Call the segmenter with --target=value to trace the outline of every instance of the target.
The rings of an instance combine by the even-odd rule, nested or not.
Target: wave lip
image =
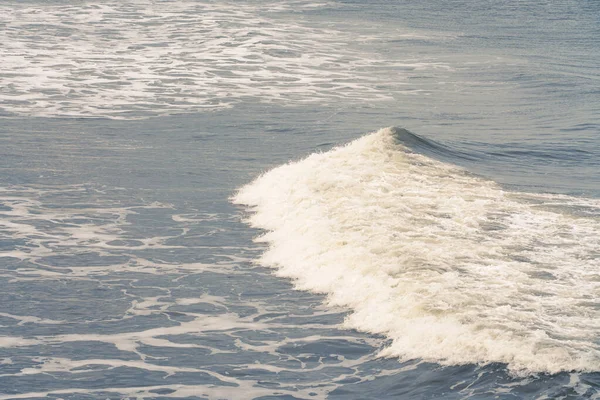
[[[503,190],[493,182],[476,177],[462,169],[414,152],[402,144],[411,132],[396,128],[386,128],[358,139],[344,146],[275,168],[241,189],[232,200],[250,207],[249,225],[268,231],[258,239],[270,245],[259,262],[277,269],[277,275],[293,279],[297,289],[328,294],[329,303],[350,308],[352,312],[345,321],[345,327],[385,335],[391,339],[391,345],[382,351],[382,355],[408,359],[417,358],[446,365],[503,362],[514,373],[556,373],[562,371],[597,371],[600,359],[600,314],[598,310],[600,223],[596,218],[568,215],[563,206],[585,202],[587,207],[600,209],[600,201],[562,196],[512,193]]]

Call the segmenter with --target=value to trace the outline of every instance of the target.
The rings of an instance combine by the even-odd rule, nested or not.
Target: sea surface
[[[600,399],[600,2],[593,0],[425,0],[284,0],[238,1],[216,0],[4,0],[0,2],[0,399]]]

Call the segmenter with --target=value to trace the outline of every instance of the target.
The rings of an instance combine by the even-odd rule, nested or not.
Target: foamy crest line
[[[342,147],[273,169],[239,191],[233,200],[252,207],[251,225],[269,231],[260,239],[271,245],[260,261],[265,265],[277,268],[280,276],[292,278],[297,288],[328,294],[330,304],[346,306],[354,311],[345,322],[346,327],[386,335],[393,341],[382,355],[421,359],[447,364],[500,362],[516,373],[546,372],[553,373],[565,370],[597,371],[600,364],[600,318],[597,299],[600,288],[600,221],[595,217],[569,215],[569,203],[579,204],[581,199],[547,195],[521,195],[504,191],[492,182],[475,177],[463,170],[414,153],[398,143],[397,136],[408,132],[396,129],[383,129]],[[600,202],[587,199],[585,206],[600,210]],[[558,212],[555,203],[563,204]]]

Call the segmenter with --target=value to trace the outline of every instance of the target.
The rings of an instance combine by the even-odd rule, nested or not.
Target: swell
[[[570,162],[596,164],[598,160],[598,153],[594,143],[586,143],[580,138],[578,143],[554,141],[539,141],[534,144],[520,143],[510,143],[496,144],[472,142],[460,145],[447,144],[423,137],[402,128],[390,128],[391,132],[397,143],[402,145],[416,152],[441,161],[466,165],[475,165],[481,161],[490,162],[502,162],[508,159],[512,162],[526,163]],[[475,164],[466,163],[462,161],[475,161]]]
[[[543,194],[520,194],[503,190],[493,182],[476,177],[461,168],[432,159],[423,153],[451,154],[442,146],[401,129],[386,128],[325,153],[314,154],[303,160],[278,167],[264,174],[238,192],[232,200],[250,207],[249,224],[267,231],[258,240],[270,244],[259,262],[277,270],[277,275],[292,279],[297,289],[327,294],[329,304],[347,306],[352,312],[344,322],[345,327],[386,335],[392,343],[381,355],[412,359],[416,358],[448,365],[501,362],[515,373],[554,373],[573,370],[597,371],[600,359],[600,327],[597,297],[599,285],[600,223],[597,217],[600,204],[598,200]],[[568,212],[579,207],[597,210],[589,216]]]
[[[455,162],[458,160],[464,160],[475,161],[481,158],[477,153],[461,150],[424,137],[420,136],[405,129],[396,127],[392,128],[389,128],[392,136],[397,143],[410,149],[416,152],[433,158],[450,162]]]

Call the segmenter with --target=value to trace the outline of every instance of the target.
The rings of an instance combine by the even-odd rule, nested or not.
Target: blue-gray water
[[[101,1],[31,0],[0,2],[0,399],[184,398],[231,399],[315,398],[382,399],[511,399],[598,398],[600,389],[600,93],[600,3],[587,0],[535,1],[325,1]],[[292,160],[297,162],[247,186],[262,173]],[[406,128],[384,131],[364,139],[366,134],[391,125]],[[330,149],[363,137],[340,153]]]

